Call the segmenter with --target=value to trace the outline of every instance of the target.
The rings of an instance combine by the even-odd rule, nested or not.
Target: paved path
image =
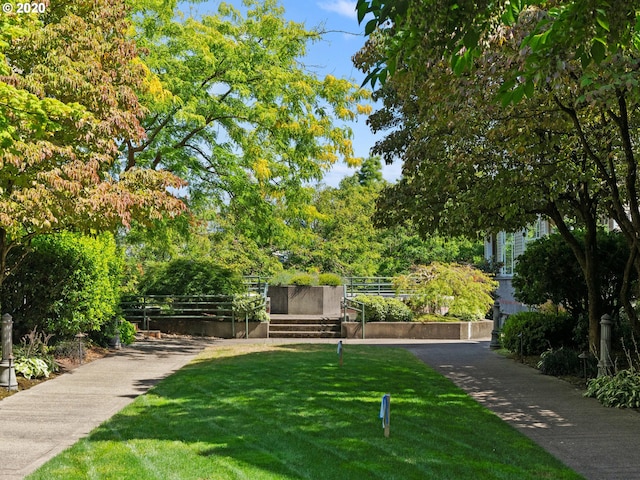
[[[536,370],[503,357],[488,349],[489,342],[447,343],[406,345],[416,356],[446,376],[476,399],[587,479],[600,480],[629,480],[640,479],[640,412],[624,409],[613,409],[602,407],[596,399],[582,397],[582,392],[569,384],[553,377],[542,375]]]
[[[640,480],[640,412],[604,408],[595,400],[582,397],[581,392],[565,382],[540,374],[535,370],[502,357],[489,349],[489,341],[472,342],[373,340],[344,340],[345,346],[362,343],[405,347],[426,363],[450,378],[475,398],[586,478],[596,480]],[[0,480],[15,480],[20,479],[94,429],[160,380],[189,362],[195,355],[208,346],[265,341],[164,339],[160,341],[138,342],[116,354],[84,365],[66,374],[0,401]],[[294,343],[298,340],[267,340],[266,343]],[[321,343],[337,343],[332,340]]]
[[[0,402],[0,480],[16,480],[22,478],[93,430],[163,378],[182,367],[207,346],[212,345],[214,340],[163,339],[162,341],[139,341],[115,354],[86,364],[56,378],[6,398]]]

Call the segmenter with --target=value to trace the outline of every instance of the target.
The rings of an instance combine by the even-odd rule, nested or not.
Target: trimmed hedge
[[[14,316],[14,337],[19,338],[31,331],[36,327],[56,336],[56,341],[69,338],[80,332],[94,332],[111,322],[116,314],[119,301],[119,289],[123,260],[122,252],[117,248],[113,235],[107,233],[94,237],[65,232],[34,238],[29,251],[17,270],[7,277],[0,290],[0,302],[4,311]],[[16,254],[21,255],[28,252],[16,249]]]
[[[565,314],[552,315],[539,312],[521,312],[509,316],[502,330],[502,346],[513,353],[521,353],[525,355],[539,355],[551,348],[555,349],[560,347],[573,345],[573,331],[576,323],[572,318]]]
[[[404,322],[413,320],[413,313],[400,299],[370,295],[358,295],[355,300],[364,304],[365,316],[365,322]],[[356,320],[361,321],[361,313]]]

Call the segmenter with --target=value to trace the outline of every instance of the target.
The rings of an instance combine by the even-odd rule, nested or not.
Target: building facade
[[[537,221],[529,227],[516,232],[501,232],[485,236],[484,247],[485,260],[499,264],[500,268],[495,278],[499,284],[497,293],[502,314],[511,314],[531,309],[528,306],[515,300],[512,282],[515,267],[518,258],[526,249],[528,244],[552,232],[549,222],[539,217]]]

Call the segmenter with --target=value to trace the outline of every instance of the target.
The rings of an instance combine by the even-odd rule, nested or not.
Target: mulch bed
[[[31,379],[27,379],[17,374],[18,391],[9,391],[5,388],[0,388],[0,400],[16,393],[20,391],[25,390],[70,371],[76,368],[80,365],[77,358],[61,357],[56,357],[56,362],[59,367],[58,372],[53,373],[47,378]],[[96,346],[85,346],[85,352],[83,358],[83,364],[97,359],[102,358],[111,353],[109,349]]]

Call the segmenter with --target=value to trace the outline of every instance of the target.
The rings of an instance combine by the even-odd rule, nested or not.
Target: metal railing
[[[343,310],[343,322],[347,322],[347,310],[352,310],[356,311],[360,314],[361,318],[362,326],[362,339],[365,339],[365,325],[366,321],[365,316],[365,304],[361,302],[351,298],[347,297],[345,293],[342,304]],[[346,292],[346,285],[345,290]]]
[[[232,333],[235,338],[235,325],[238,319],[244,317],[246,324],[245,334],[248,339],[248,321],[258,312],[267,309],[266,284],[260,294],[235,295],[203,295],[183,296],[161,295],[147,295],[131,296],[123,298],[120,305],[124,318],[131,322],[142,323],[142,330],[149,330],[149,321],[154,319],[173,320],[209,320],[230,321],[232,325]]]
[[[249,275],[247,276],[243,276],[243,283],[247,288],[248,292],[260,293],[266,295],[266,290],[268,286],[267,278],[261,276],[253,275]]]
[[[386,296],[397,296],[393,283],[393,277],[346,277],[344,283],[346,295],[349,299],[360,294]]]

